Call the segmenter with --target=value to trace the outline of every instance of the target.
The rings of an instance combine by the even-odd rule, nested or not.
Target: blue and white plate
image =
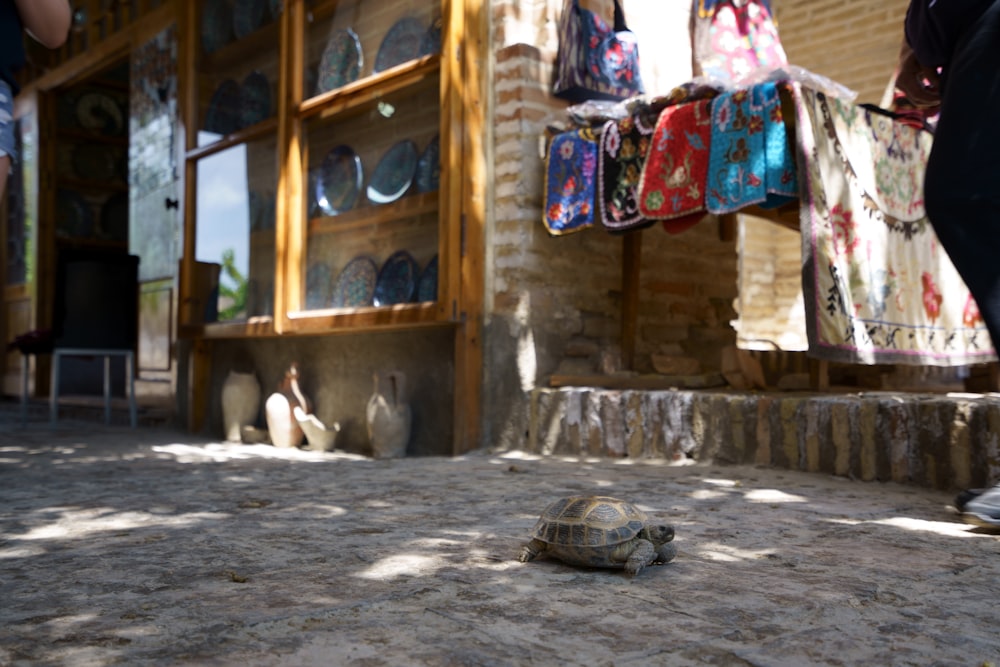
[[[362,255],[351,260],[340,273],[334,286],[331,305],[335,308],[345,308],[371,306],[372,304],[378,269],[373,259],[367,256]]]
[[[377,204],[389,203],[398,199],[404,195],[412,184],[417,164],[417,149],[415,143],[410,140],[403,140],[391,147],[382,157],[372,174],[367,190],[367,196],[370,202]]]
[[[361,160],[349,146],[339,145],[330,150],[325,157],[316,177],[315,188],[315,202],[322,215],[333,216],[351,209],[355,204],[363,183],[363,176]]]
[[[412,17],[404,17],[395,23],[386,34],[377,53],[373,71],[378,73],[403,63],[420,57],[425,46],[426,34],[426,28],[419,19]]]
[[[373,302],[375,306],[384,306],[409,302],[413,300],[416,289],[418,266],[413,257],[405,249],[396,252],[387,259],[380,270],[373,295]]]
[[[418,282],[417,289],[416,300],[420,302],[437,301],[438,273],[438,257],[436,254],[428,263],[422,271]]]
[[[341,29],[335,31],[331,36],[323,53],[318,68],[316,95],[342,87],[358,79],[363,63],[362,47],[359,37],[352,29]]]
[[[415,176],[416,188],[419,194],[439,190],[440,166],[440,158],[439,137],[435,136],[429,143],[418,159]]]

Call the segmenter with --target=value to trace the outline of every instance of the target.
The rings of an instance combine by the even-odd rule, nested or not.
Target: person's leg
[[[1000,106],[1000,2],[996,2],[962,39],[945,74],[941,110],[925,178],[925,202],[928,215],[939,239],[976,301],[995,348],[1000,346],[1000,184],[1000,169],[994,155],[1000,155],[1000,125],[996,121],[996,111]],[[994,529],[1000,529],[1000,484],[991,488],[970,490],[959,494],[955,503],[965,521]]]
[[[925,187],[926,210],[937,235],[975,299],[995,346],[1000,346],[1000,185],[1000,169],[995,156],[1000,154],[1000,125],[997,121],[997,110],[1000,106],[1000,2],[996,2],[961,40],[945,74],[940,118],[926,172]]]
[[[13,158],[16,154],[15,132],[15,125],[13,115],[13,96],[9,85],[4,81],[0,81],[0,199],[4,195]]]

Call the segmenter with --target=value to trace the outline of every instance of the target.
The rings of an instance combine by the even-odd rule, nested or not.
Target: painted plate
[[[62,237],[85,238],[93,236],[94,226],[93,213],[89,205],[80,194],[74,191],[63,189],[58,189],[56,198],[57,206],[56,235]]]
[[[322,165],[316,175],[315,192],[316,205],[323,215],[333,216],[351,209],[354,205],[363,183],[362,165],[360,159],[351,148],[345,145],[339,145],[330,150],[324,158]]]
[[[384,154],[373,172],[367,190],[367,197],[372,203],[379,204],[388,203],[396,200],[403,196],[409,188],[413,180],[417,162],[417,149],[415,143],[410,140],[403,140],[394,145]]]
[[[270,84],[266,76],[258,71],[253,71],[245,78],[240,89],[240,101],[239,116],[241,128],[248,127],[267,119],[271,114],[271,93]]]
[[[360,39],[354,31],[349,29],[340,29],[332,33],[319,63],[316,90],[316,95],[342,87],[358,79],[363,62],[363,57]]]
[[[222,135],[228,135],[239,129],[241,92],[240,85],[233,80],[227,79],[221,83],[214,93],[210,101],[203,128],[205,131]]]
[[[432,54],[440,53],[441,49],[441,20],[440,18],[433,21],[427,29],[424,34],[421,41],[419,53],[419,57]]]
[[[440,166],[439,137],[435,136],[429,143],[418,159],[415,176],[416,190],[421,193],[435,191],[439,189]]]
[[[218,50],[230,42],[232,38],[233,17],[230,6],[226,0],[207,0],[202,4],[201,25],[201,36],[202,48],[205,54],[210,54]]]
[[[438,265],[438,257],[436,254],[428,263],[421,273],[417,286],[416,300],[420,302],[433,301],[437,301]]]
[[[374,68],[375,74],[400,64],[420,57],[426,34],[426,30],[421,21],[413,17],[404,17],[395,23],[386,34],[377,53]]]
[[[264,22],[265,16],[269,14],[268,0],[235,0],[233,11],[233,31],[236,38],[241,39],[258,29]]]
[[[373,302],[375,306],[384,306],[409,302],[413,299],[416,289],[418,266],[413,257],[406,251],[400,250],[389,257],[382,266],[374,289]]]
[[[350,261],[344,268],[338,277],[334,286],[331,306],[337,308],[370,306],[372,303],[378,270],[374,260],[367,256],[358,256]]]
[[[128,241],[129,231],[129,202],[128,193],[122,192],[113,195],[102,205],[100,216],[101,237],[110,240],[124,242]]]
[[[123,106],[111,96],[98,92],[89,92],[80,96],[75,105],[75,111],[78,124],[85,129],[98,132],[106,135],[119,136],[124,134],[127,128],[127,117]]]
[[[329,307],[332,293],[332,274],[328,265],[324,262],[318,262],[308,267],[306,278],[306,288],[305,305],[307,309],[319,309]]]

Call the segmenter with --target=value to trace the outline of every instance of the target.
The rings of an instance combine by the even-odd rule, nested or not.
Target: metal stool
[[[50,401],[50,423],[55,426],[58,416],[58,401],[61,357],[67,356],[84,357],[104,357],[104,369],[103,388],[105,408],[105,423],[110,425],[111,413],[110,362],[112,357],[119,356],[124,357],[127,389],[127,397],[129,402],[130,422],[132,428],[137,427],[137,410],[134,380],[134,352],[129,349],[106,349],[62,348],[56,347],[52,353]],[[26,384],[27,373],[25,369],[23,380]]]

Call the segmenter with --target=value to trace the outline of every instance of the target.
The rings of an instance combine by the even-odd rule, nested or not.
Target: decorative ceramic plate
[[[410,302],[413,298],[416,288],[418,265],[412,256],[404,250],[396,252],[387,259],[380,270],[373,295],[373,302],[375,306],[384,306]]]
[[[441,52],[441,19],[439,18],[432,22],[423,35],[418,56],[420,57]]]
[[[203,128],[205,131],[223,135],[227,135],[238,130],[240,115],[239,111],[241,96],[240,86],[234,80],[228,79],[221,83],[214,93],[210,101]]]
[[[417,164],[417,149],[415,143],[410,140],[403,140],[391,147],[382,157],[372,174],[367,190],[367,197],[372,203],[379,204],[388,203],[398,199],[404,195],[413,181],[415,171]]]
[[[377,277],[377,268],[374,260],[367,256],[358,256],[350,261],[339,275],[334,287],[331,306],[337,308],[371,306]]]
[[[119,103],[110,96],[99,92],[91,92],[81,95],[75,104],[75,112],[78,124],[85,129],[98,132],[107,135],[119,136],[125,133],[126,125],[125,111]]]
[[[333,216],[351,209],[354,205],[363,183],[362,165],[360,159],[351,148],[345,145],[340,145],[333,148],[325,157],[316,177],[315,194],[316,203],[321,213],[328,216]]]
[[[422,22],[413,17],[404,17],[395,23],[386,34],[377,53],[373,72],[378,73],[400,64],[420,57],[422,45],[425,39],[426,30]]]
[[[341,29],[333,32],[322,55],[318,68],[318,76],[316,86],[316,95],[342,87],[358,79],[363,62],[362,48],[359,36],[351,29]]]
[[[439,186],[440,168],[439,137],[435,136],[429,143],[420,156],[417,163],[415,178],[416,187],[418,192],[423,193],[438,190]]]
[[[87,202],[77,192],[64,189],[59,189],[56,196],[57,208],[56,235],[61,237],[84,238],[92,236],[94,223],[92,210]]]
[[[308,170],[307,212],[307,218],[315,218],[323,215],[323,211],[320,208],[317,199],[319,188],[321,167],[314,167]]]
[[[271,114],[271,93],[270,84],[266,76],[257,70],[249,74],[244,80],[240,90],[240,106],[239,111],[241,128],[251,126],[268,118]]]
[[[101,209],[100,218],[101,237],[109,240],[127,242],[129,233],[129,202],[128,193],[122,192],[114,194],[104,203]]]
[[[311,310],[329,307],[332,290],[332,274],[328,265],[323,262],[318,262],[308,267],[306,278],[306,284],[305,307]]]
[[[233,31],[237,39],[242,39],[256,30],[264,23],[265,15],[269,14],[268,0],[235,0],[233,11]]]
[[[428,263],[421,273],[417,286],[416,300],[420,302],[433,301],[437,301],[438,263],[438,257],[436,254]]]
[[[233,18],[230,6],[226,0],[207,0],[202,4],[201,25],[201,36],[202,48],[205,54],[211,54],[230,42],[232,36]]]

